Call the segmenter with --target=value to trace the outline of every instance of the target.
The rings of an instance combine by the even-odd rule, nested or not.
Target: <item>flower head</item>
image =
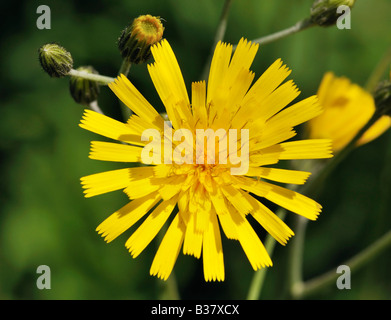
[[[69,73],[73,67],[73,60],[71,54],[64,48],[54,43],[46,44],[39,48],[38,52],[39,54],[39,60],[42,67],[51,77],[63,77]]]
[[[333,140],[333,150],[336,152],[345,147],[374,114],[375,110],[375,103],[372,95],[345,77],[336,77],[333,73],[329,72],[324,75],[318,90],[318,96],[320,104],[324,107],[325,111],[319,116],[308,122],[309,134],[310,138],[329,138]],[[386,131],[391,125],[391,118],[388,116],[383,116],[364,134],[358,142],[358,146],[369,142],[376,138]]]
[[[380,82],[375,89],[373,94],[376,108],[378,113],[390,117],[391,115],[391,81],[387,79]]]
[[[93,81],[74,76],[70,77],[70,91],[71,95],[76,102],[83,105],[87,105],[94,101],[98,98],[100,90],[99,85],[96,81]],[[94,74],[99,74],[92,66],[82,66],[77,69],[77,71],[81,71]]]
[[[221,229],[226,237],[239,242],[254,270],[273,264],[261,241],[247,219],[247,215],[251,215],[283,246],[294,233],[287,225],[261,202],[265,199],[314,221],[322,210],[319,204],[305,196],[267,181],[294,184],[303,184],[309,176],[309,172],[280,169],[267,166],[277,164],[280,160],[297,159],[318,159],[331,157],[331,141],[327,139],[285,141],[297,135],[293,127],[321,114],[322,110],[315,95],[286,108],[300,93],[292,81],[283,82],[291,72],[279,59],[273,63],[253,85],[254,73],[249,70],[259,45],[241,39],[233,55],[231,45],[220,42],[216,47],[211,65],[208,83],[204,81],[191,83],[191,101],[177,61],[168,41],[164,40],[151,48],[155,62],[147,67],[157,91],[164,105],[172,127],[168,125],[160,115],[125,76],[121,76],[109,87],[134,113],[126,124],[86,109],[80,127],[121,142],[117,143],[93,141],[89,158],[107,161],[144,162],[143,150],[147,147],[152,157],[157,151],[156,164],[122,169],[95,174],[82,178],[82,184],[88,197],[116,190],[123,189],[132,201],[111,215],[96,228],[108,243],[113,240],[146,215],[146,218],[125,244],[133,257],[138,256],[172,216],[169,226],[152,263],[150,273],[166,280],[172,271],[180,250],[199,259],[202,255],[205,281],[224,280],[225,276],[221,235]],[[197,132],[209,129],[217,134],[221,128],[219,139],[214,135],[207,135],[215,148],[205,147],[197,137]],[[231,171],[240,166],[236,158],[246,160],[247,155],[248,167],[241,171]],[[229,132],[237,133],[233,143]],[[164,151],[159,153],[161,146]]]
[[[338,11],[338,7],[343,6],[350,8],[354,6],[356,0],[315,0],[311,8],[311,21],[317,25],[327,27],[335,24],[342,13]]]
[[[122,57],[132,63],[138,64],[147,61],[151,56],[150,47],[158,42],[162,39],[164,28],[159,17],[155,17],[150,15],[142,15],[132,21],[128,27],[123,30],[118,42],[118,47],[121,53]]]

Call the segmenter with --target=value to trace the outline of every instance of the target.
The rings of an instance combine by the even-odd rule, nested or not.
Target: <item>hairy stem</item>
[[[295,232],[295,236],[291,243],[289,255],[289,264],[290,268],[289,270],[288,281],[291,292],[295,290],[295,287],[301,284],[303,275],[302,273],[303,267],[304,246],[305,242],[306,230],[308,224],[308,220],[305,218],[297,215],[294,228]]]
[[[314,26],[317,24],[312,23],[309,18],[301,20],[294,25],[288,28],[269,35],[252,40],[251,41],[251,42],[261,44],[259,45],[264,45],[273,42],[304,30]],[[236,49],[236,46],[234,46],[234,49]]]
[[[101,114],[105,114],[103,112],[100,108],[96,99],[95,101],[93,101],[90,103],[88,105],[90,109]]]
[[[381,253],[387,249],[391,247],[391,231],[388,232],[372,244],[362,251],[347,261],[341,264],[348,266],[351,271],[355,271],[367,264],[371,261]],[[341,274],[336,273],[336,269],[332,269],[324,274],[306,282],[303,282],[296,286],[292,296],[295,298],[303,298],[317,292],[322,289],[335,282],[340,275]]]
[[[132,64],[126,59],[124,59],[118,72],[118,75],[123,74],[126,76],[128,76]]]
[[[106,85],[114,81],[115,79],[110,77],[99,75],[82,71],[79,71],[72,69],[71,70],[68,74],[69,76],[73,76],[78,77],[89,80],[98,82],[99,84]]]

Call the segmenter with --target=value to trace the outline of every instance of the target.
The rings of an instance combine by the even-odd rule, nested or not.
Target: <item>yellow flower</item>
[[[319,116],[308,122],[309,134],[310,138],[329,138],[333,140],[333,150],[336,152],[344,148],[373,115],[375,111],[375,104],[372,95],[356,84],[352,84],[350,80],[344,77],[336,77],[332,72],[327,72],[322,79],[318,92],[319,103],[324,107],[325,111]],[[391,118],[388,116],[382,116],[362,137],[358,142],[358,146],[370,142],[379,136],[391,126]]]
[[[146,218],[125,244],[133,257],[137,257],[152,240],[168,220],[170,224],[153,260],[150,273],[166,280],[169,276],[183,246],[183,253],[203,259],[205,281],[224,281],[225,275],[220,229],[228,239],[238,240],[254,270],[273,264],[261,241],[245,216],[249,214],[283,246],[294,233],[289,227],[260,201],[265,199],[314,221],[322,210],[319,204],[305,196],[263,180],[294,184],[304,184],[311,173],[307,172],[265,167],[289,159],[315,159],[331,157],[331,140],[319,139],[283,142],[296,135],[293,127],[309,120],[323,112],[315,95],[286,108],[300,93],[292,81],[283,82],[291,72],[279,59],[251,86],[255,74],[249,70],[259,46],[241,39],[233,55],[231,45],[220,42],[215,49],[207,85],[205,81],[192,83],[190,100],[177,60],[168,42],[164,40],[151,48],[155,62],[147,66],[154,85],[166,109],[167,115],[172,123],[172,133],[185,129],[197,136],[197,130],[239,129],[248,130],[249,169],[239,174],[232,174],[238,163],[231,161],[213,163],[198,161],[199,143],[195,145],[195,155],[182,164],[176,162],[127,168],[90,175],[81,179],[86,198],[122,188],[132,201],[111,215],[96,228],[108,243],[113,240],[146,215]],[[122,75],[109,85],[112,90],[134,113],[126,124],[86,109],[80,127],[123,143],[92,141],[90,158],[104,161],[143,162],[142,151],[153,142],[141,138],[146,130],[153,129],[164,142],[171,142],[171,148],[178,148],[181,141],[175,141],[165,131],[167,126],[160,114],[155,110],[126,77]],[[225,138],[216,142],[215,155],[219,156],[226,148],[219,149]],[[242,135],[235,144],[244,154],[245,142]],[[202,158],[208,160],[211,154],[206,153]]]

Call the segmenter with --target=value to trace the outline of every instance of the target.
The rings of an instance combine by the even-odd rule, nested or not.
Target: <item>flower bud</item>
[[[381,82],[380,82],[374,92],[373,97],[374,95],[375,104],[377,112],[381,115],[386,115],[391,116],[391,81],[389,80],[385,80]]]
[[[73,60],[71,54],[64,48],[56,44],[53,43],[49,44],[45,44],[38,50],[39,54],[39,60],[42,67],[51,77],[58,77],[56,78],[62,77],[68,74],[73,67]]]
[[[132,24],[123,30],[118,42],[118,47],[121,53],[122,57],[132,63],[138,64],[147,61],[151,56],[150,47],[162,39],[164,28],[159,17],[155,17],[150,15],[143,15],[133,20]]]
[[[352,8],[356,0],[316,0],[313,4],[311,10],[311,21],[316,24],[320,26],[330,26],[335,24],[339,17],[344,13],[338,13],[337,11],[338,7],[344,5]]]
[[[97,100],[100,90],[99,85],[97,82],[74,76],[70,77],[70,92],[74,100],[78,103],[84,105],[88,105],[93,101]],[[98,74],[98,73],[93,67],[89,66],[82,66],[76,70],[89,73]]]

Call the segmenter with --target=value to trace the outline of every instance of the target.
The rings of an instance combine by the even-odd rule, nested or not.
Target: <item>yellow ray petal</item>
[[[153,261],[150,271],[150,275],[156,275],[160,278],[164,280],[168,278],[171,273],[181,248],[183,241],[185,230],[185,226],[183,222],[179,217],[179,215],[176,215],[166,233],[161,243]]]
[[[110,242],[132,226],[140,219],[161,199],[159,194],[156,192],[143,197],[132,201],[111,215],[99,225],[95,230],[104,237],[105,237],[105,241]]]
[[[219,187],[214,185],[212,192],[209,192],[209,196],[213,205],[214,209],[218,215],[227,213],[227,206],[225,198],[221,191]]]
[[[322,208],[317,202],[305,196],[294,191],[271,184],[266,182],[244,177],[236,177],[237,185],[243,189],[253,193],[258,196],[263,197],[290,211],[303,216],[311,220],[316,220]]]
[[[169,177],[173,175],[177,175],[188,174],[193,172],[193,165],[191,165],[183,164],[179,166],[168,164],[160,164],[153,167],[155,172],[154,173],[156,178],[164,178]]]
[[[221,127],[221,123],[228,125],[229,118],[236,113],[244,96],[248,90],[254,78],[254,73],[249,70],[258,49],[258,44],[251,43],[242,38],[239,42],[231,61],[227,67],[228,62],[231,49],[216,51],[216,68],[220,68],[224,70],[222,75],[213,76],[214,69],[211,68],[210,81],[216,81],[216,83],[208,86],[208,97],[207,101],[211,108],[209,116],[210,118],[210,125],[216,120],[220,122],[215,127]],[[210,94],[209,89],[213,91]]]
[[[156,207],[153,211],[127,241],[125,245],[128,249],[134,258],[138,256],[153,239],[162,227],[167,220],[176,205],[177,197],[164,201]]]
[[[269,119],[271,117],[280,111],[300,95],[300,91],[292,80],[290,80],[280,86],[276,89],[266,98],[262,102],[263,105],[262,110],[262,114],[265,120]]]
[[[193,82],[192,85],[192,108],[194,119],[196,122],[200,124],[199,128],[203,126],[202,125],[206,126],[207,124],[208,118],[206,107],[206,85],[205,81],[202,81],[198,82]]]
[[[174,53],[170,45],[167,40],[164,39],[155,45],[151,47],[151,51],[153,55],[156,65],[162,66],[164,73],[163,78],[170,82],[174,83],[169,86],[176,91],[174,91],[176,96],[180,97],[179,101],[180,100],[184,100],[189,105],[189,100],[184,80],[178,63]]]
[[[172,122],[174,128],[179,128],[181,118],[185,123],[193,120],[190,110],[190,103],[187,91],[179,65],[170,45],[167,40],[162,40],[161,42],[151,47],[151,51],[156,63],[148,65],[148,70],[157,91],[165,107],[169,118]]]
[[[161,128],[163,127],[163,119],[159,114],[153,107],[134,86],[128,79],[125,75],[121,74],[116,80],[108,85],[112,91],[116,94],[119,99],[134,112],[142,118],[148,121]]]
[[[203,237],[203,233],[196,230],[195,222],[195,218],[196,219],[194,214],[190,214],[188,223],[186,227],[186,231],[183,246],[183,254],[192,255],[197,258],[200,258],[202,249]]]
[[[252,211],[252,209],[253,209],[251,205],[243,195],[240,189],[236,189],[231,185],[225,185],[227,186],[222,186],[220,187],[222,192],[228,201],[243,215],[245,215]]]
[[[164,200],[167,200],[171,198],[180,192],[183,184],[187,177],[186,175],[176,175],[178,176],[173,176],[162,181],[161,188],[160,186],[159,192]]]
[[[209,105],[214,98],[218,92],[219,88],[223,82],[227,73],[232,52],[232,45],[220,42],[216,46],[212,60],[210,70],[208,81],[207,92],[207,104]]]
[[[96,141],[91,141],[91,149],[89,157],[96,160],[110,161],[121,162],[141,162],[141,154],[142,148],[123,144],[106,142]]]
[[[173,128],[179,129],[182,128],[181,124],[189,122],[194,126],[194,119],[191,113],[190,109],[190,105],[187,97],[187,100],[183,100],[174,90],[175,83],[171,82],[163,77],[164,71],[160,70],[158,64],[148,65],[148,70],[155,87],[166,109],[168,117],[172,123]]]
[[[253,153],[260,150],[274,145],[282,142],[288,140],[296,135],[296,132],[292,129],[283,130],[279,129],[280,130],[274,130],[274,128],[269,126],[265,126],[263,130],[259,135],[254,137],[254,142],[250,147],[250,152]]]
[[[153,166],[142,166],[140,167],[136,167],[130,168],[130,181],[141,179],[150,178],[155,176],[155,167]]]
[[[202,233],[206,231],[208,227],[208,224],[209,214],[212,207],[211,201],[207,194],[205,190],[201,185],[194,196],[193,194],[193,199],[195,198],[194,206],[195,205],[196,206],[195,221],[195,227],[197,231]],[[191,209],[190,212],[194,212]],[[190,203],[192,204],[192,200]]]
[[[236,82],[240,74],[244,71],[248,71],[254,59],[258,49],[259,45],[255,43],[248,41],[243,38],[241,38],[232,57],[232,59],[229,65],[224,82],[224,86],[228,88],[233,87],[238,84]]]
[[[331,140],[329,139],[310,139],[306,140],[300,140],[296,141],[286,142],[276,145],[260,150],[258,154],[250,155],[250,162],[258,163],[261,162],[263,157],[276,157],[280,160],[307,159],[315,159],[330,158],[332,157]]]
[[[225,277],[223,254],[221,239],[218,221],[216,215],[216,213],[212,210],[209,215],[209,225],[206,232],[204,234],[202,247],[203,257],[203,265],[204,275],[205,281],[224,281]]]
[[[252,215],[272,237],[280,243],[280,244],[285,245],[288,239],[294,235],[293,231],[276,215],[269,209],[249,194],[245,193],[245,196],[251,204],[254,209],[251,213]]]
[[[124,190],[124,191],[130,199],[136,199],[144,196],[150,193],[154,192],[158,190],[162,187],[162,180],[157,178],[148,178],[150,177],[146,178],[135,180],[130,181],[128,185]]]
[[[140,135],[133,129],[128,125],[96,112],[89,110],[85,110],[81,121],[79,125],[82,128],[106,137],[117,140],[138,145],[145,145],[145,142],[141,142]]]
[[[231,211],[235,212],[235,210],[232,205],[229,202],[226,207],[227,207],[227,210],[225,214],[219,214],[218,216],[222,229],[224,233],[228,239],[237,240],[238,240],[238,236],[235,223],[233,222],[230,214],[228,213]]]
[[[187,190],[183,190],[179,193],[178,198],[178,206],[180,218],[181,218],[187,227],[188,224],[191,216],[192,216],[188,209],[189,205],[189,201],[190,193],[188,189]]]
[[[262,153],[262,149],[261,151],[256,151],[256,153],[254,154],[250,153],[249,161],[249,165],[252,167],[256,167],[275,164],[279,162],[281,149],[277,148],[275,148],[271,150],[267,148],[267,152]],[[280,152],[277,151],[280,150]]]
[[[304,184],[308,178],[312,174],[309,172],[299,171],[274,168],[254,167],[250,167],[246,175],[247,176],[258,177],[262,178],[283,183],[292,184]]]
[[[85,194],[86,197],[90,197],[104,193],[113,191],[121,189],[126,187],[130,184],[132,180],[138,179],[142,179],[153,176],[154,172],[153,167],[133,167],[135,168],[130,168],[114,170],[95,174],[87,176],[81,178],[81,183],[84,189]]]
[[[230,128],[240,128],[252,118],[248,111],[243,111],[242,100],[249,88],[254,77],[254,73],[247,70],[243,69],[236,79],[235,84],[228,90],[220,92],[221,97],[220,101],[216,99],[214,102],[218,106],[214,120],[211,124],[211,128],[216,130],[220,128],[227,130]]]
[[[245,217],[238,213],[232,210],[229,214],[230,214],[232,222],[235,224],[235,228],[237,233],[238,239],[250,263],[254,270],[257,270],[263,267],[272,266],[272,262],[265,248],[257,235]]]
[[[305,122],[321,114],[323,110],[318,101],[317,96],[312,96],[297,103],[290,107],[285,109],[274,116],[268,121],[268,125],[275,128],[291,128],[295,126]]]
[[[178,206],[179,210],[183,212],[187,212],[188,211],[190,195],[189,190],[185,190],[184,192],[183,189],[179,195],[178,202]]]
[[[141,136],[145,130],[150,129],[155,129],[160,132],[163,135],[164,126],[158,126],[151,122],[134,114],[133,113],[129,119],[128,118],[127,125],[139,135],[140,143],[141,144],[142,143],[146,144],[148,142],[142,141],[141,140]]]
[[[85,197],[90,197],[101,194],[125,188],[130,181],[130,173],[131,168],[115,170],[94,174],[81,178],[81,184],[84,189]]]
[[[226,107],[230,112],[232,114],[236,114],[238,108],[241,104],[243,98],[249,89],[254,78],[255,74],[247,69],[246,68],[242,68],[231,83],[227,79],[227,82],[231,84],[227,86],[230,88],[226,97],[225,96],[226,103],[227,101]]]
[[[281,59],[278,59],[263,73],[250,89],[244,98],[242,104],[244,105],[250,102],[254,99],[258,101],[262,101],[269,95],[288,77],[291,72],[283,63]]]
[[[265,97],[262,95],[256,96],[251,100],[247,101],[243,108],[243,113],[249,117],[254,119],[251,129],[257,131],[265,126],[265,121],[267,120],[285,107],[290,103],[296,98],[297,98],[300,92],[292,80],[290,80],[275,89],[275,90]]]

